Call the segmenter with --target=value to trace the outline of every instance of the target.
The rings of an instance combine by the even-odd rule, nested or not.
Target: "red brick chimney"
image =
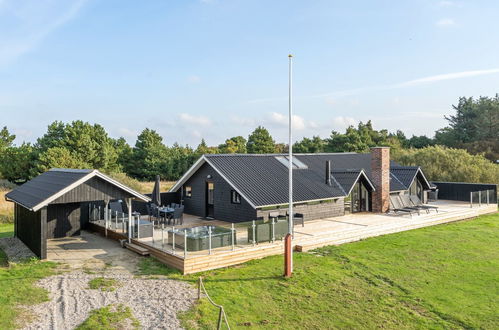
[[[372,182],[376,189],[372,194],[372,211],[378,213],[383,213],[388,211],[389,207],[390,179],[390,147],[373,147],[371,150],[371,164]]]

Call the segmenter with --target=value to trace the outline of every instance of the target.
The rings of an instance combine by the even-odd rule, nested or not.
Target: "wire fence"
[[[224,321],[226,325],[228,330],[230,330],[230,326],[223,306],[215,303],[209,295],[205,287],[203,282],[202,277],[199,277],[198,286],[198,300],[202,299],[201,298],[201,294],[204,293],[204,294],[210,303],[210,304],[219,309],[219,311],[217,323],[217,330],[220,330]]]

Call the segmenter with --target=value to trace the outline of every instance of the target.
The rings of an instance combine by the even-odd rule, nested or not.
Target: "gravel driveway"
[[[136,278],[130,275],[106,273],[103,277],[116,278],[121,284],[115,291],[107,292],[96,289],[89,289],[88,284],[91,279],[103,275],[91,275],[78,271],[49,277],[41,280],[38,285],[50,291],[50,301],[34,306],[31,310],[36,316],[36,320],[24,329],[73,329],[88,318],[90,311],[112,304],[122,303],[130,307],[134,315],[139,321],[143,329],[181,329],[179,321],[176,316],[178,312],[185,311],[193,304],[197,291],[184,282],[165,279],[150,279]]]
[[[197,290],[185,282],[167,279],[149,278],[135,276],[138,263],[142,257],[120,246],[119,243],[88,232],[82,232],[82,236],[49,241],[48,259],[61,263],[61,267],[71,271],[40,280],[37,284],[49,292],[50,301],[37,305],[26,307],[27,311],[35,317],[24,329],[73,329],[87,319],[91,311],[112,304],[123,304],[130,307],[134,315],[139,321],[143,329],[180,329],[180,323],[176,316],[178,312],[185,311],[191,307],[197,295]],[[120,283],[113,292],[102,291],[97,289],[89,289],[89,281],[96,277],[115,278]]]

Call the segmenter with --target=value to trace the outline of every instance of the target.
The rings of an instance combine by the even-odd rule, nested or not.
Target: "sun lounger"
[[[412,214],[417,213],[419,216],[420,212],[420,211],[415,209],[411,209],[402,207],[399,202],[397,197],[393,196],[390,196],[391,211],[395,212],[396,214],[399,213],[403,213],[410,214],[412,218]]]
[[[423,210],[427,212],[425,213],[429,213],[429,209],[421,205],[416,205],[410,200],[409,195],[405,194],[401,194],[403,195],[399,195],[400,202],[403,207],[406,208],[421,210]]]
[[[418,197],[419,196],[411,195],[410,198],[411,202],[415,205],[420,205],[418,206],[423,207],[429,210],[434,209],[438,214],[438,208],[439,207],[425,204],[424,205],[421,201]]]

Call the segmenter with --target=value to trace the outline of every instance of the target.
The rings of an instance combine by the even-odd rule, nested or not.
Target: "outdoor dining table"
[[[159,207],[158,210],[161,216],[161,214],[164,214],[165,216],[172,215],[174,213],[174,209],[169,207]]]

